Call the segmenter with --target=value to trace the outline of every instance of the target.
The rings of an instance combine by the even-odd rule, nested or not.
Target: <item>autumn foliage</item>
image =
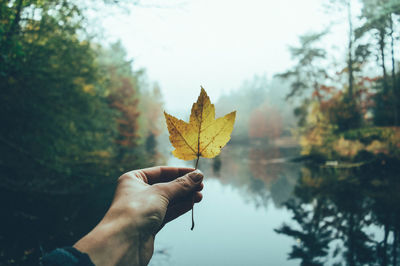
[[[123,78],[121,81],[121,85],[115,88],[113,92],[109,97],[110,106],[116,109],[120,112],[120,116],[116,120],[118,127],[118,135],[116,139],[116,143],[124,147],[129,148],[135,148],[138,137],[138,118],[140,114],[138,107],[138,100],[136,97],[136,90],[133,85],[131,81],[127,78]]]

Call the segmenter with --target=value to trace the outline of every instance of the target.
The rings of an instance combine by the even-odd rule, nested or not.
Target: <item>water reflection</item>
[[[197,258],[194,253],[190,256],[200,261],[199,265],[215,262],[219,265],[245,265],[298,265],[399,265],[400,209],[398,203],[400,199],[400,170],[395,161],[379,158],[362,166],[354,167],[338,165],[331,167],[294,163],[287,160],[298,154],[295,148],[263,147],[258,145],[250,148],[238,145],[228,147],[216,161],[203,160],[200,166],[207,176],[218,183],[207,180],[206,187],[212,186],[213,191],[205,191],[205,200],[197,216],[200,234],[196,234],[180,238],[182,227],[187,226],[189,222],[178,221],[173,230],[165,232],[160,238],[167,243],[173,236],[183,241],[188,237],[197,244],[208,243],[212,239],[218,246],[210,245],[223,254],[215,254],[208,260]],[[240,243],[246,253],[239,256],[224,254],[233,240],[223,241],[213,240],[228,231],[232,238]],[[238,229],[237,224],[233,226],[226,222],[227,217],[238,220],[242,227],[254,226],[254,233],[249,237],[243,235]],[[241,199],[245,199],[246,205],[240,206],[239,201],[232,203],[229,199],[237,193]],[[186,265],[191,259],[184,257],[174,261],[173,265]],[[270,256],[252,253],[255,247],[265,247],[264,252]],[[226,210],[239,213],[239,215],[226,215]],[[221,231],[216,232],[212,231],[213,226],[221,227]],[[253,213],[249,213],[250,205],[256,209]],[[257,226],[252,223],[255,218],[260,222]],[[206,221],[210,219],[214,219],[211,225]],[[248,263],[248,257],[252,257],[252,263]],[[174,257],[181,256],[172,251]],[[232,188],[227,193],[226,187]],[[224,194],[217,198],[216,194]]]
[[[226,147],[220,157],[212,160],[201,159],[199,167],[206,175],[203,201],[195,207],[196,228],[190,232],[190,214],[186,214],[164,228],[156,238],[156,250],[167,248],[170,254],[169,260],[164,260],[156,254],[151,262],[151,266],[166,265],[294,265],[298,265],[298,261],[288,261],[286,254],[290,251],[291,240],[276,233],[274,229],[278,227],[286,220],[290,219],[290,212],[282,206],[291,196],[299,176],[301,164],[290,162],[282,158],[292,157],[298,153],[297,148],[284,148],[241,145],[231,145]],[[171,158],[169,165],[182,165],[182,161]]]
[[[285,205],[293,214],[293,219],[284,224],[275,231],[291,237],[296,241],[289,255],[289,259],[301,259],[301,265],[360,265],[399,265],[400,193],[400,181],[399,168],[395,162],[382,158],[358,168],[331,168],[312,166],[302,168],[300,180],[295,189],[294,197],[287,201]]]
[[[279,147],[255,145],[231,145],[226,147],[220,157],[212,160],[202,159],[199,168],[206,174],[204,199],[195,209],[196,229],[190,232],[190,212],[169,224],[157,235],[155,252],[151,265],[291,265],[399,265],[400,217],[400,169],[395,162],[381,158],[357,168],[322,167],[291,162],[290,159],[298,154],[297,147]],[[70,245],[87,232],[101,219],[111,200],[114,187],[108,186],[84,195],[47,196],[1,191],[0,195],[2,211],[7,215],[0,221],[2,231],[0,235],[0,264],[23,265],[34,265],[41,253],[58,246]],[[183,165],[182,161],[172,158],[170,165]]]
[[[231,185],[244,192],[249,199],[258,207],[267,207],[271,199],[276,207],[281,207],[284,202],[289,199],[299,176],[300,167],[299,163],[293,163],[288,160],[299,153],[297,147],[292,147],[286,148],[282,147],[255,145],[250,146],[240,145],[232,145],[225,148],[224,152],[215,159],[201,161],[199,168],[209,177],[216,177],[223,185]]]
[[[0,220],[0,265],[38,265],[40,257],[46,252],[58,247],[67,246],[71,245],[88,232],[98,223],[103,216],[111,202],[114,191],[115,184],[110,184],[106,186],[97,187],[92,191],[85,194],[54,194],[36,193],[21,191],[11,191],[0,188],[0,208],[3,215]]]

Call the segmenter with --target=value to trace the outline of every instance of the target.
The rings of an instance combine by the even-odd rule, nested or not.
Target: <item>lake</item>
[[[295,148],[263,147],[259,145],[248,147],[231,145],[226,148],[218,159],[201,159],[199,167],[205,174],[203,201],[195,206],[194,214],[196,227],[190,232],[191,218],[189,212],[166,226],[156,238],[155,254],[149,265],[283,265],[399,265],[399,244],[399,197],[400,185],[396,164],[379,160],[357,167],[332,163],[336,167],[291,162],[291,159],[299,155],[299,150]],[[171,157],[168,165],[191,166],[192,162],[186,163]]]
[[[317,164],[305,161],[294,162],[299,155],[299,148],[295,146],[279,147],[257,143],[249,145],[227,145],[219,157],[212,159],[200,159],[199,167],[205,174],[203,200],[194,208],[195,228],[191,231],[191,214],[187,213],[165,226],[156,238],[155,254],[150,262],[150,266],[167,265],[182,266],[213,265],[399,265],[400,235],[400,170],[398,162],[378,155],[372,160],[353,165],[336,162]],[[91,229],[103,216],[112,198],[114,186],[106,185],[84,195],[51,195],[16,191],[0,190],[1,211],[5,214],[0,221],[0,265],[34,265],[43,252],[58,247],[72,244]],[[171,157],[167,164],[173,166],[192,166],[192,162],[185,162]]]

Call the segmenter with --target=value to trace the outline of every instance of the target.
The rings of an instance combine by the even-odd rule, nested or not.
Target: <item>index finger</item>
[[[169,182],[175,179],[195,170],[194,168],[182,167],[159,166],[158,166],[156,167],[146,168],[141,170],[145,175],[147,179],[148,184],[153,185],[151,184]]]

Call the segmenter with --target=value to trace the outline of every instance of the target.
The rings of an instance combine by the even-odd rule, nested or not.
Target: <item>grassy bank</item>
[[[302,155],[320,159],[321,160],[334,160],[355,162],[367,160],[370,160],[379,155],[384,155],[387,157],[400,160],[400,127],[370,127],[350,130],[338,133],[328,128],[316,127],[300,136],[300,142],[302,149]]]

